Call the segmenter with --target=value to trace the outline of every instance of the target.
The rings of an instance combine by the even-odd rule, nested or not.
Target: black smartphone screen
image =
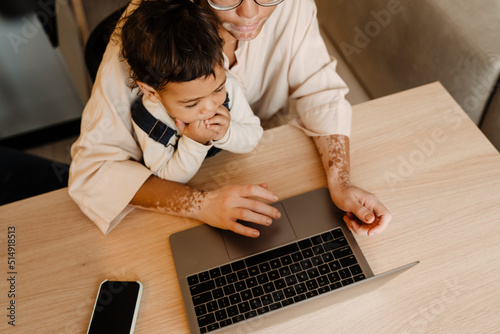
[[[136,309],[136,305],[139,301],[141,289],[141,283],[132,281],[106,281],[101,284],[95,305],[93,314],[89,328],[88,333],[93,334],[107,334],[111,333],[118,334],[130,334],[133,325]]]

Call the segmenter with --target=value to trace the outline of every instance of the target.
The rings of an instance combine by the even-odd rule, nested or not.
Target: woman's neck
[[[238,40],[235,38],[225,29],[219,24],[218,28],[219,36],[224,40],[223,50],[224,54],[228,57],[229,61],[229,68],[235,65],[237,60],[236,61],[235,51],[238,45]],[[207,9],[212,10],[206,1],[195,0],[194,2],[199,4],[203,7]]]
[[[236,64],[236,60],[235,51],[238,45],[238,40],[235,38],[228,32],[222,27],[219,26],[219,34],[221,38],[222,38],[224,42],[223,49],[224,54],[228,57],[229,61],[229,68]]]

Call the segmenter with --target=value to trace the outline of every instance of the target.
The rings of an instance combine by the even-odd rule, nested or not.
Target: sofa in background
[[[439,80],[493,144],[500,150],[500,91],[499,87],[500,69],[500,0],[483,0],[479,1],[461,0],[316,0],[320,25],[326,35],[342,55],[345,61],[369,96],[375,98]]]

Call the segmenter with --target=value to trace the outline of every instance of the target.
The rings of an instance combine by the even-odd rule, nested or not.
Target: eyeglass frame
[[[207,0],[208,5],[212,8],[216,10],[223,11],[228,11],[236,8],[240,6],[244,0],[239,0],[239,2],[235,5],[227,8],[218,6],[219,5],[213,4],[211,0]],[[255,3],[260,6],[265,7],[271,7],[276,6],[282,3],[285,0],[277,0],[276,3],[268,4],[260,4],[258,0],[254,0]]]

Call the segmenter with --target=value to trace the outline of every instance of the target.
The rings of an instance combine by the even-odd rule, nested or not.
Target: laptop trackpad
[[[273,205],[281,212],[281,218],[277,220],[273,220],[272,226],[266,226],[242,221],[238,221],[242,224],[256,229],[260,231],[260,236],[257,238],[250,238],[235,233],[231,231],[223,230],[222,234],[230,260],[232,260],[248,256],[262,251],[271,249],[296,239],[295,233],[281,203],[277,203]]]

